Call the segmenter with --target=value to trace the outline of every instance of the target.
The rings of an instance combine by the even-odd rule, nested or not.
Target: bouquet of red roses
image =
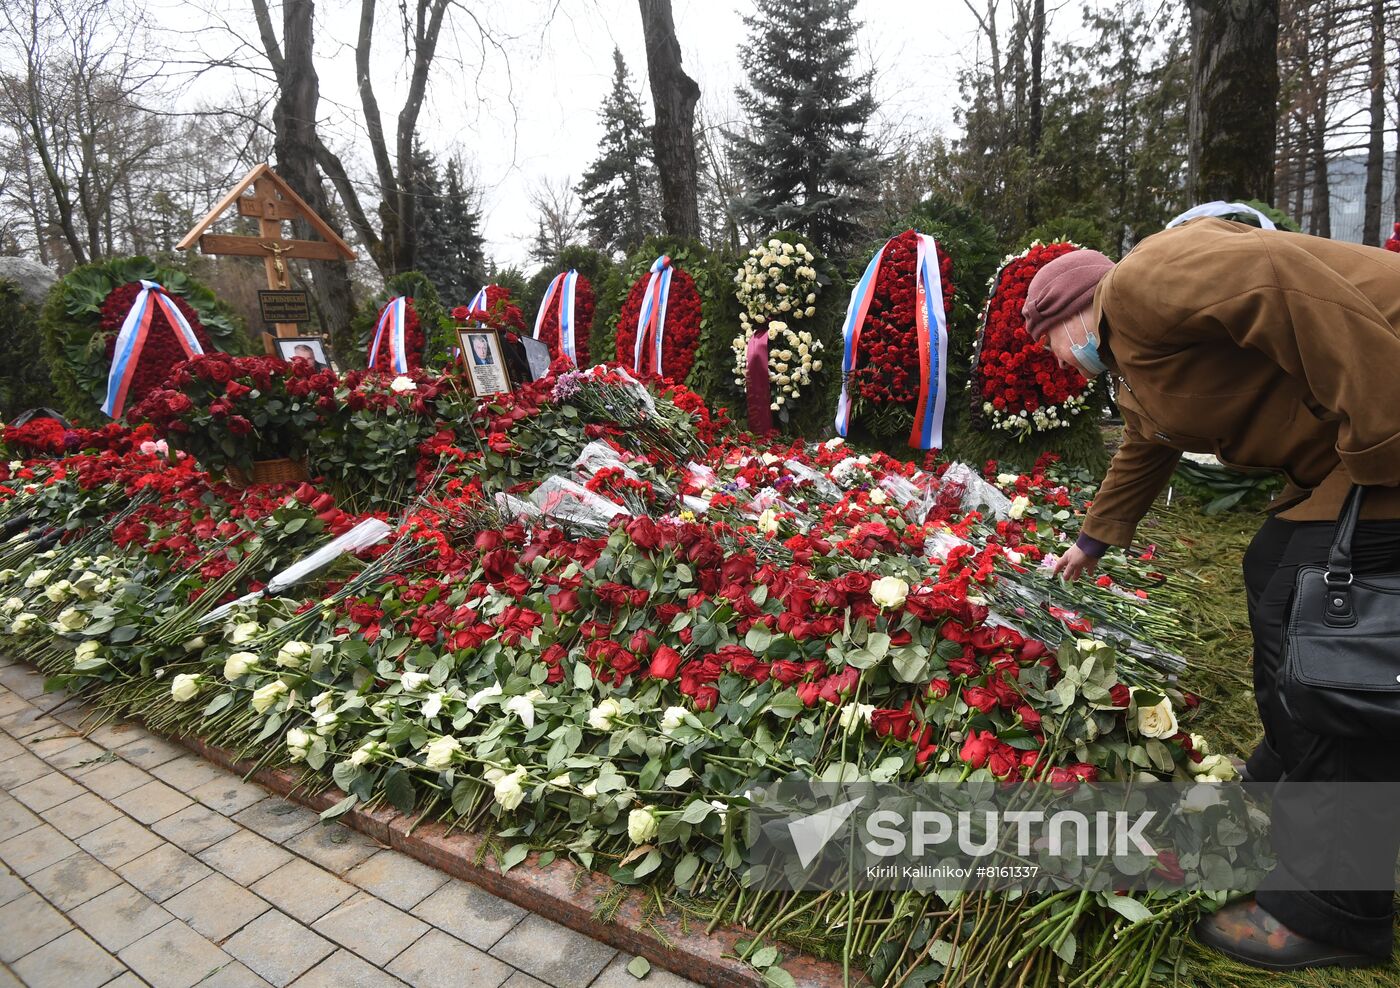
[[[231,465],[249,473],[255,460],[304,459],[309,441],[335,403],[336,375],[329,370],[318,370],[305,360],[286,363],[274,357],[237,357],[214,352],[177,365],[164,387],[153,390],[129,413],[132,422],[149,422],[171,447],[190,454],[210,473],[225,473]]]
[[[1034,242],[1024,251],[1005,260],[992,282],[992,292],[985,311],[982,333],[974,360],[971,387],[974,418],[980,415],[995,428],[1013,433],[1022,440],[1032,433],[1068,426],[1085,405],[1088,383],[1076,369],[1062,369],[1051,352],[1030,338],[1021,312],[1031,280],[1045,263],[1079,248],[1068,241],[1045,244]]]
[[[475,322],[497,330],[521,333],[525,331],[524,317],[519,307],[512,303],[510,289],[500,285],[493,284],[484,287],[485,298],[484,307],[458,306],[452,309],[451,316],[459,323]]]
[[[662,336],[662,366],[664,378],[679,383],[684,383],[694,363],[700,336],[702,313],[701,297],[692,277],[680,267],[673,265]],[[616,359],[631,370],[634,366],[637,325],[651,273],[644,273],[631,287],[618,316],[616,340]],[[640,373],[651,374],[656,366],[655,353],[649,342],[642,347]]]

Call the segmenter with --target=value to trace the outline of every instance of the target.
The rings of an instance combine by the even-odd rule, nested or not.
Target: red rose
[[[965,687],[961,694],[963,700],[970,708],[974,708],[985,714],[990,712],[998,706],[997,696],[989,690],[979,687]]]
[[[972,730],[964,742],[959,755],[961,760],[975,768],[983,767],[998,744],[995,734],[990,731]]]
[[[678,674],[683,658],[681,654],[668,646],[659,646],[652,657],[648,673],[649,677],[667,680],[673,680]]]

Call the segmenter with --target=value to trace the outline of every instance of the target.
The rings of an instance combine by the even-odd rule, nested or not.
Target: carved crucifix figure
[[[276,274],[277,284],[270,286],[276,288],[287,288],[289,285],[286,266],[280,256],[285,253],[290,254],[295,250],[295,245],[286,243],[282,241],[278,241],[270,243],[260,243],[260,247],[272,253],[273,267]]]

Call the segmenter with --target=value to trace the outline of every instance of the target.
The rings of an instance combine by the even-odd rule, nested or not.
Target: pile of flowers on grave
[[[408,499],[375,498],[343,462],[339,481],[232,489],[200,465],[205,446],[176,443],[191,411],[175,409],[118,442],[115,429],[45,438],[6,429],[8,462],[0,462],[0,636],[5,648],[111,711],[136,714],[157,730],[191,733],[268,763],[297,764],[344,795],[325,817],[374,803],[443,816],[489,836],[502,869],[532,853],[570,858],[627,884],[652,883],[706,915],[763,930],[743,951],[782,983],[778,935],[802,926],[805,942],[862,966],[877,983],[937,978],[949,965],[999,978],[1012,956],[1031,982],[1105,963],[1101,984],[1141,983],[1159,958],[1168,963],[1199,895],[1175,886],[1198,862],[1163,856],[1153,892],[1012,899],[998,893],[923,895],[854,891],[817,896],[745,893],[739,875],[748,791],[780,777],[847,766],[894,780],[1041,780],[1061,788],[1132,776],[1223,779],[1230,766],[1185,729],[1194,700],[1167,681],[1189,636],[1171,620],[1170,594],[1149,557],[1110,556],[1100,583],[1048,604],[1039,568],[1088,494],[1065,483],[1048,459],[1026,474],[855,454],[840,443],[754,445],[682,386],[642,385],[616,365],[576,372],[560,361],[550,375],[513,393],[478,402],[451,377],[350,375],[324,389],[293,367],[277,393],[311,387],[323,414],[367,434],[349,439],[354,455],[408,463]],[[990,922],[996,936],[967,935]]]

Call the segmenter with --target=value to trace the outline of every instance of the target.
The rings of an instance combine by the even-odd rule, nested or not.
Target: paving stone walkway
[[[278,986],[353,988],[405,984],[427,988],[632,988],[685,988],[694,984],[656,968],[640,984],[625,969],[629,956],[420,863],[339,824],[323,826],[315,813],[284,800],[129,722],[80,731],[89,711],[61,695],[44,694],[42,677],[27,667],[0,657],[0,987],[87,988],[151,985],[160,988]]]

